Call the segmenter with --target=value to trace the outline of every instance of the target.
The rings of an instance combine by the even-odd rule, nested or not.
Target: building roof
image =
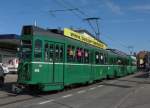
[[[20,36],[15,34],[0,34],[0,39],[20,39]]]
[[[15,34],[0,34],[0,48],[3,49],[16,49],[20,44],[20,36]]]

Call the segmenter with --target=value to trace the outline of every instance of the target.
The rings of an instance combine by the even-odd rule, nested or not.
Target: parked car
[[[4,83],[4,78],[5,74],[4,76],[4,71],[1,65],[0,68],[0,88]]]
[[[12,58],[14,59],[9,59],[11,60],[7,59],[9,60],[7,64],[6,65],[7,69],[8,67],[8,72],[11,73],[17,73],[18,64],[19,62],[17,58]]]
[[[2,68],[4,72],[4,75],[8,74],[9,72],[8,66],[2,63],[0,63],[0,65]]]

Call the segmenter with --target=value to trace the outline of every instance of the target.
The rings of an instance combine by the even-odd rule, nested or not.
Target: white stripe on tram
[[[30,63],[37,64],[58,64],[63,65],[61,64],[70,65],[82,65],[95,66],[121,66],[119,65],[102,65],[90,64],[85,64],[73,63],[58,63],[46,62],[32,62]]]

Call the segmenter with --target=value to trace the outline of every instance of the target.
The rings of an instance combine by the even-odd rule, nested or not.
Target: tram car
[[[150,70],[150,52],[146,51],[140,51],[137,55],[137,67],[139,70],[148,71]]]
[[[132,63],[136,60],[132,58],[132,57],[124,53],[120,53],[119,51],[112,49],[106,50],[106,45],[100,44],[99,40],[85,38],[81,37],[75,32],[67,29],[63,31],[65,32],[54,30],[48,30],[33,26],[24,26],[22,30],[21,41],[19,66],[18,69],[18,84],[26,86],[33,88],[36,88],[41,91],[45,91],[60,90],[64,89],[64,87],[69,86],[75,84],[84,84],[91,83],[95,81],[104,79],[108,77],[110,78],[121,77],[136,72],[136,65]]]

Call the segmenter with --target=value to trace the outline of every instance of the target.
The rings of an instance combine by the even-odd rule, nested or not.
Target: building
[[[17,51],[18,52],[17,50],[20,44],[20,36],[15,34],[1,34],[0,37],[0,63],[8,67],[8,68],[10,72],[13,71],[17,71],[18,63],[18,55]]]

